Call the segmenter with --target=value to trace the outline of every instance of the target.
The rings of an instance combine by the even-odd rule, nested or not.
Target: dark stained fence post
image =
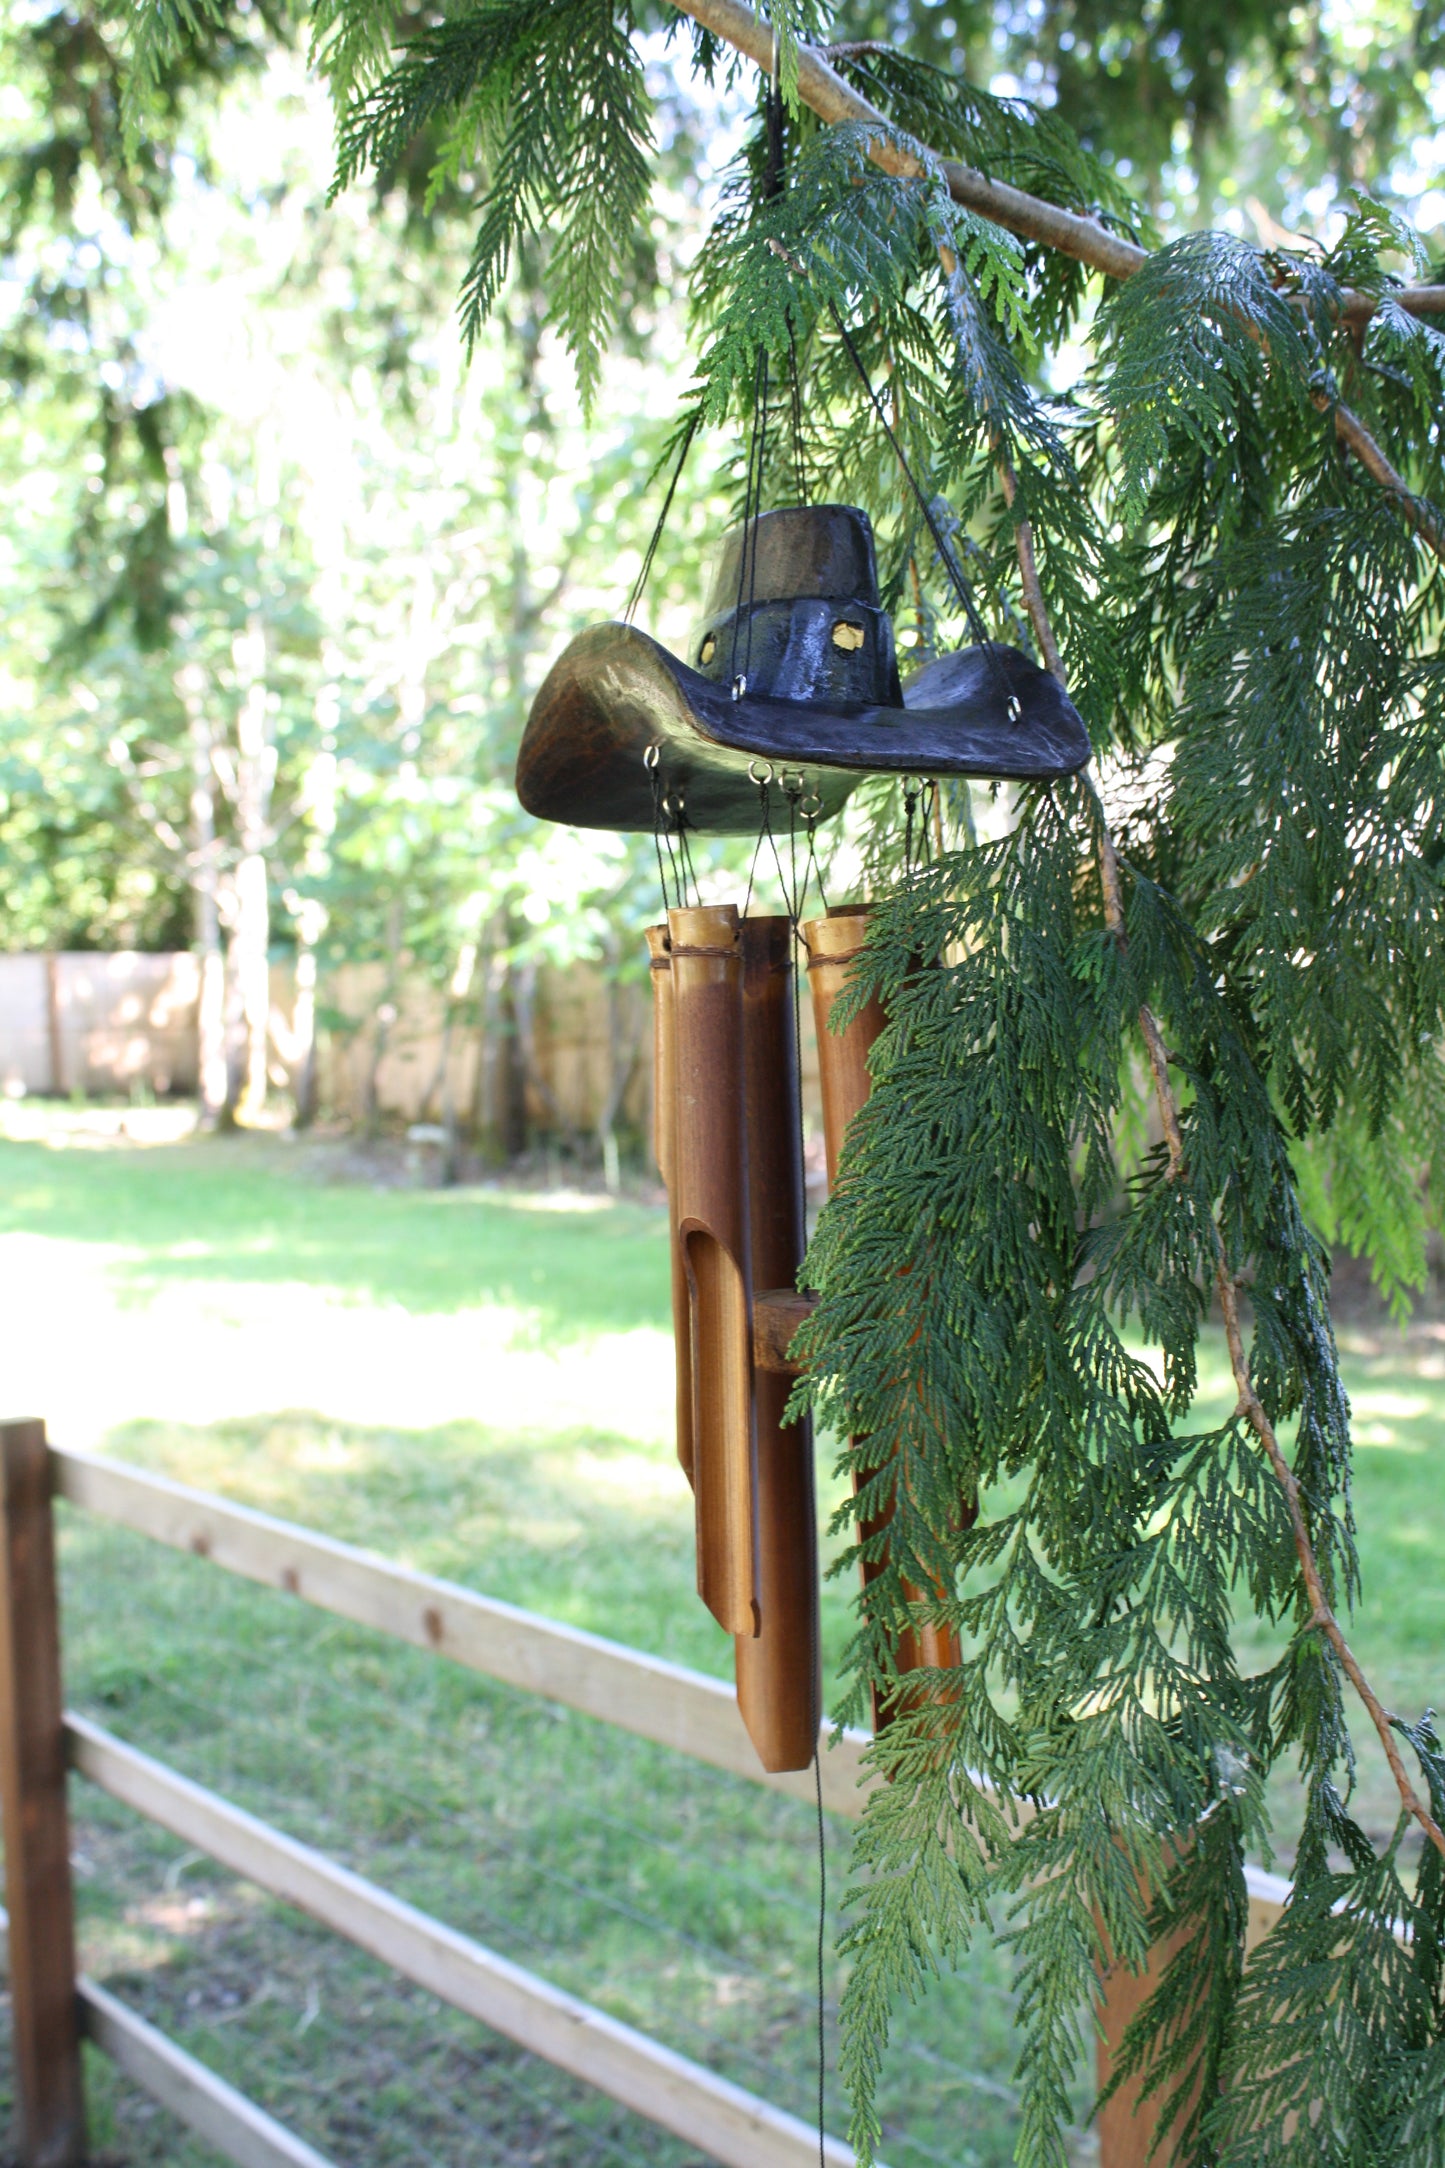
[[[20,2168],[80,2168],[85,2152],[56,1573],[50,1470],[42,1421],[0,1423],[0,1815],[3,1821]]]

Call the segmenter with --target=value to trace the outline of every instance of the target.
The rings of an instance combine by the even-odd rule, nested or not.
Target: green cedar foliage
[[[398,67],[353,99],[342,122],[336,185],[339,190],[370,167],[385,178],[420,131],[443,122],[430,185],[439,191],[463,169],[480,164],[488,176],[487,196],[460,298],[464,333],[471,344],[502,291],[515,251],[527,235],[549,233],[549,290],[553,313],[577,362],[582,397],[592,399],[601,352],[649,194],[650,129],[643,77],[628,15],[604,0],[493,0],[416,36]]]
[[[1418,1272],[1442,1132],[1442,569],[1401,505],[1342,452],[1333,415],[1348,402],[1440,522],[1445,337],[1389,300],[1410,238],[1363,198],[1335,251],[1268,255],[1231,236],[1189,235],[1117,290],[952,204],[935,151],[1149,237],[1114,176],[1051,115],[982,94],[904,55],[843,59],[925,170],[899,181],[868,161],[865,133],[789,114],[782,192],[759,126],[696,270],[699,412],[746,427],[768,355],[763,501],[849,497],[874,513],[888,598],[924,649],[962,636],[935,549],[856,380],[843,323],[997,632],[1024,638],[1014,522],[1031,519],[1044,593],[1122,844],[1126,943],[1104,925],[1098,802],[1083,782],[1021,793],[1007,835],[899,868],[895,790],[876,789],[875,867],[894,867],[848,999],[882,998],[891,1020],[806,1268],[817,1293],[804,1395],[847,1445],[846,1569],[868,1548],[845,1719],[897,1684],[891,1652],[905,1624],[953,1627],[961,1665],[919,1677],[879,1742],[851,1897],[844,2052],[860,2155],[872,2157],[875,2083],[896,2009],[982,1932],[1007,1937],[1019,1982],[1021,2163],[1056,2168],[1105,1956],[1136,1968],[1161,1934],[1176,1952],[1126,2040],[1122,2070],[1148,2072],[1187,2168],[1440,2162],[1445,1875],[1406,1820],[1374,1841],[1352,1812],[1351,1691],[1310,1614],[1283,1494],[1245,1420],[1193,1424],[1199,1338],[1219,1268],[1248,1291],[1252,1388],[1287,1443],[1325,1589],[1343,1616],[1357,1595],[1348,1407],[1338,1374],[1321,1226],[1363,1243],[1395,1293]],[[341,179],[397,160],[417,129],[440,130],[439,174],[479,161],[484,208],[463,309],[477,321],[521,236],[550,230],[553,304],[586,380],[645,191],[647,121],[628,14],[592,0],[458,7],[384,71],[382,19],[360,0],[332,0],[325,34],[344,61]],[[1244,1859],[1268,1854],[1267,1779],[1288,1767],[1302,1780],[1304,1824],[1285,1921],[1247,1958]],[[1182,1164],[1138,1134],[1141,1005],[1159,1017],[1182,1115]],[[1443,1758],[1427,1717],[1396,1728],[1439,1814]],[[1094,362],[1067,398],[1045,390],[1050,352],[1092,337]],[[1267,1621],[1283,1652],[1253,1672],[1240,1661],[1240,1619]],[[1340,316],[1345,286],[1376,291],[1383,304],[1358,334]],[[891,1501],[886,1550],[865,1527]]]

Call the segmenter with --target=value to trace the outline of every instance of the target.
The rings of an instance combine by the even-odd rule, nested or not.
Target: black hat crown
[[[777,508],[731,530],[723,540],[706,618],[695,639],[691,660],[700,674],[715,683],[773,700],[823,701],[838,709],[901,702],[892,624],[881,608],[873,532],[867,514],[854,506],[830,505]]]

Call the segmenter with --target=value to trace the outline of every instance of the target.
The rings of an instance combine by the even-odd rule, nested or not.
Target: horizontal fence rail
[[[78,1984],[83,2034],[129,2078],[238,2168],[332,2168],[331,2162],[103,1988],[82,1976]]]
[[[90,1455],[51,1447],[56,1494],[88,1512],[414,1646],[432,1651],[481,1673],[812,1804],[815,1796],[813,1771],[765,1773],[740,1718],[731,1684],[381,1559],[365,1551],[154,1475]],[[819,1733],[824,1807],[848,1817],[860,1814],[867,1778],[861,1762],[870,1735],[850,1729],[831,1747],[832,1727],[825,1721]]]
[[[75,2028],[238,2168],[331,2168],[331,2163],[106,1991],[82,1977],[71,1991],[70,2049],[60,2006],[35,2000],[51,1986],[36,1929],[51,1914],[68,1931],[70,1899],[33,1841],[17,1772],[29,1767],[64,1830],[64,1752],[76,1773],[276,1898],[297,1906],[401,1975],[731,2168],[808,2168],[821,2157],[816,2129],[508,1960],[78,1716],[59,1717],[60,1668],[50,1530],[52,1497],[319,1608],[767,1787],[812,1801],[812,1771],[773,1776],[762,1770],[724,1682],[384,1560],[364,1551],[124,1464],[47,1446],[40,1423],[0,1424],[5,1523],[0,1558],[0,1708],[12,1733],[5,1826],[20,1838],[6,1881],[24,1909],[14,1953],[17,2014],[29,1998],[35,2040],[54,2039],[53,2067],[77,2056]],[[869,1735],[849,1730],[836,1739],[826,1721],[819,1734],[824,1806],[856,1819],[873,1778],[864,1764]],[[57,2152],[21,2145],[26,2167],[79,2168],[69,2096],[41,2083],[34,2048],[28,2086],[63,2142]],[[1274,1926],[1291,1892],[1283,1879],[1246,1868],[1251,1946]],[[1120,2132],[1100,2126],[1108,2168],[1131,2168],[1149,2131],[1131,2112]],[[853,2156],[837,2139],[822,2141],[824,2168],[851,2168]],[[56,1766],[23,1740],[53,1722]],[[1105,2015],[1119,2015],[1142,1981],[1107,1990]],[[38,1651],[38,1668],[20,1660],[23,1643]]]
[[[239,2168],[334,2168],[328,2158],[300,2139],[109,1992],[82,1974],[76,1984],[82,2033],[128,2077]],[[0,1972],[9,1969],[8,1917],[0,1909]]]
[[[731,2168],[809,2168],[821,2158],[816,2129],[541,1979],[77,1716],[65,1721],[72,1767],[106,1793],[275,1897],[291,1903],[443,2001],[591,2085]],[[829,2138],[822,2152],[828,2168],[852,2168],[851,2149]]]
[[[812,1771],[771,1773],[762,1769],[728,1683],[399,1565],[260,1512],[97,1456],[51,1447],[56,1492],[77,1507],[338,1615],[762,1785],[810,1802],[815,1797]],[[826,1718],[819,1731],[824,1808],[845,1818],[860,1818],[871,1777],[862,1760],[871,1735],[849,1728],[836,1740]],[[1287,1880],[1247,1866],[1251,1946],[1273,1927],[1289,1896]]]

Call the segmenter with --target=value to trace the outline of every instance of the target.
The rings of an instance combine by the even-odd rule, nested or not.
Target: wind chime
[[[799,1770],[814,1760],[821,1720],[817,1533],[811,1424],[784,1420],[794,1376],[786,1345],[804,1307],[795,1286],[806,1243],[795,948],[803,947],[817,1031],[828,1180],[834,1185],[849,1124],[869,1094],[868,1052],[888,1020],[875,1000],[836,1035],[829,1018],[866,935],[866,904],[838,904],[801,924],[802,892],[773,844],[788,913],[758,916],[744,904],[689,901],[691,835],[751,834],[772,840],[774,810],[806,834],[810,870],[816,824],[837,814],[865,774],[900,774],[916,807],[944,776],[1047,781],[1078,770],[1090,756],[1086,730],[1059,683],[1017,648],[989,641],[974,603],[836,312],[835,321],[909,481],[974,638],[900,682],[892,625],[881,604],[871,523],[861,509],[807,504],[761,512],[768,362],[760,353],[744,521],[725,538],[709,607],[685,661],[626,621],[587,629],[559,657],[535,698],[520,749],[515,782],[526,811],[561,823],[654,835],[667,919],[647,932],[654,1009],[655,1157],[669,1197],[678,1456],[695,1494],[698,1593],[735,1645],[738,1708],[765,1768]],[[958,1661],[951,1635],[924,1627],[899,1634],[892,1651],[898,1678]],[[865,1526],[864,1582],[880,1570],[891,1506]],[[879,1728],[904,1704],[902,1686],[874,1700]]]

